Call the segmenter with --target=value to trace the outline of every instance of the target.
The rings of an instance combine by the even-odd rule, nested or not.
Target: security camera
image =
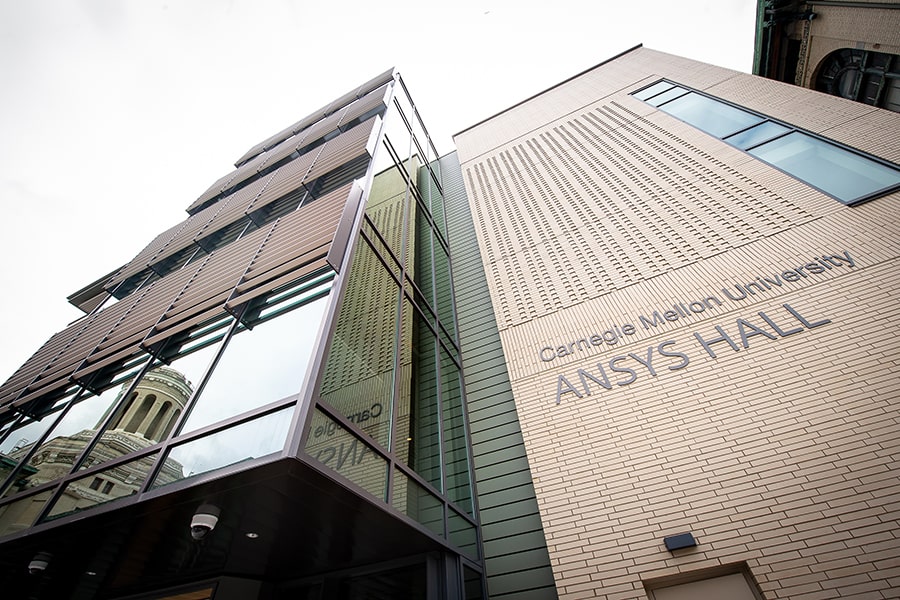
[[[193,516],[190,527],[191,536],[195,541],[199,541],[205,538],[209,532],[213,530],[217,524],[220,512],[219,508],[211,504],[203,504],[197,510]]]
[[[52,557],[52,554],[45,552],[39,552],[28,565],[28,572],[32,575],[36,575],[44,572],[47,568]]]

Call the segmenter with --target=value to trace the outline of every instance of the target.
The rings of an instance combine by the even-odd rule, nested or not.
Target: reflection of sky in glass
[[[6,454],[15,449],[23,448],[36,442],[43,434],[58,418],[60,414],[60,410],[56,410],[51,413],[44,415],[41,419],[31,422],[12,431],[7,438],[0,445],[0,453]],[[66,402],[68,402],[77,390],[74,390],[67,396],[55,402],[55,407],[60,407]]]
[[[171,368],[182,373],[193,388],[203,375],[221,344],[214,344],[206,348],[188,355],[173,362]],[[95,447],[81,468],[84,469],[110,459],[110,455],[101,448]],[[106,390],[101,396],[104,411],[107,408],[115,409],[113,402],[123,390],[122,385]],[[98,417],[92,421],[94,412],[86,412],[77,422],[82,428],[74,431],[89,428],[94,428],[102,418]],[[132,403],[128,401],[118,408],[118,415],[124,414],[131,407]],[[118,428],[124,427],[124,423],[119,423]],[[66,427],[75,427],[75,423]],[[123,384],[127,388],[129,383]],[[117,422],[114,418],[113,423]]]
[[[849,202],[887,187],[900,184],[900,172],[826,142],[799,132],[795,132],[748,151],[753,155],[812,185],[817,187],[845,202]]]
[[[646,100],[647,103],[653,106],[659,106],[687,93],[689,91],[677,86]]]
[[[122,388],[117,387],[106,391],[99,396],[92,395],[73,406],[63,419],[54,429],[48,439],[64,436],[69,436],[87,429],[94,429],[107,409],[118,396]]]
[[[695,93],[690,93],[661,106],[660,109],[716,137],[723,137],[762,121],[761,117],[745,111]]]
[[[53,429],[29,461],[38,471],[32,484],[44,483],[63,476],[69,470],[66,465],[71,466],[80,452],[85,446],[86,442],[59,442],[51,444],[55,440],[73,435],[85,430],[93,430],[121,389],[116,387],[99,396],[90,395],[73,406],[63,418]],[[4,497],[22,491],[13,485],[4,493]],[[56,449],[48,461],[45,455],[48,447]],[[51,418],[56,419],[57,413]]]
[[[194,430],[299,392],[314,346],[319,327],[329,295],[257,326],[251,331],[244,331],[235,335],[229,343],[184,426],[183,432]],[[178,362],[172,365],[178,369]]]
[[[32,422],[12,432],[9,436],[0,446],[0,453],[6,454],[15,449],[21,448],[35,442],[60,414],[58,412],[45,417],[42,421],[38,421]]]
[[[727,142],[740,148],[746,149],[782,134],[791,131],[786,127],[770,121],[767,121],[740,133],[734,135],[727,138]]]
[[[240,425],[174,448],[167,458],[181,464],[186,477],[210,471],[219,468],[280,451],[284,444],[290,424],[294,406],[279,411]]]
[[[221,343],[217,343],[195,352],[171,362],[170,368],[177,371],[183,375],[187,381],[190,388],[195,389],[220,347]]]
[[[674,86],[672,84],[665,81],[660,81],[632,95],[639,100],[645,100],[666,90]]]

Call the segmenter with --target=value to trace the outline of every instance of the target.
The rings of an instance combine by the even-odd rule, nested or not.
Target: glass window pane
[[[365,240],[358,240],[343,300],[339,310],[331,345],[325,365],[320,394],[321,399],[352,421],[386,450],[389,444],[393,398],[395,344],[397,335],[398,312],[400,288],[383,266]]]
[[[443,503],[425,488],[399,470],[395,470],[393,481],[392,506],[401,513],[405,514],[421,524],[439,536],[444,537],[443,512]]]
[[[319,410],[315,410],[310,422],[305,452],[314,459],[357,485],[382,501],[386,500],[387,462],[362,441]]]
[[[445,219],[445,212],[444,199],[438,186],[435,180],[440,181],[441,174],[439,162],[435,161],[430,164],[431,169],[424,167],[419,171],[418,178],[418,184],[425,206],[429,209],[436,227],[446,240],[447,235]]]
[[[474,525],[468,520],[451,508],[448,513],[448,537],[449,541],[457,546],[468,556],[474,560],[478,560],[479,556],[476,529]]]
[[[756,126],[726,138],[727,142],[741,149],[747,149],[790,131],[790,129],[782,125],[770,121],[766,121]]]
[[[4,498],[60,478],[68,474],[77,459],[102,423],[103,419],[118,398],[114,394],[85,395],[73,405],[30,457],[25,467],[18,473],[15,484],[6,490]]]
[[[660,109],[712,135],[721,138],[757,123],[762,122],[763,118],[748,112],[713,99],[692,92],[663,105]]]
[[[259,324],[252,330],[241,329],[228,343],[220,359],[191,410],[181,432],[189,432],[299,393],[310,360],[313,355],[321,322],[329,297],[325,296],[271,320]]]
[[[325,296],[332,289],[335,272],[328,268],[313,275],[280,287],[267,296],[254,300],[241,317],[243,322],[253,327],[261,322],[272,319],[289,312],[296,307]]]
[[[116,499],[136,494],[139,490],[158,457],[158,453],[154,453],[142,458],[121,464],[107,470],[98,472],[68,483],[44,520],[49,520],[78,512],[101,505]]]
[[[436,243],[434,255],[435,273],[435,283],[438,313],[441,325],[454,340],[456,336],[455,310],[454,310],[449,258],[447,252],[441,245]]]
[[[397,281],[402,277],[399,261],[399,255],[395,258],[391,253],[387,246],[382,242],[369,222],[365,221],[363,225],[363,229],[367,234],[376,253],[384,262],[394,275]],[[357,248],[357,254],[361,251]],[[379,258],[372,257],[376,260]],[[359,243],[362,244],[361,240]]]
[[[410,243],[416,244],[413,250],[414,262],[414,280],[423,296],[422,300],[426,302],[434,309],[436,308],[433,272],[433,248],[435,243],[433,231],[425,210],[418,202],[412,204],[412,208],[416,221],[416,235],[410,238]]]
[[[150,446],[168,437],[184,410],[195,388],[196,382],[200,381],[219,348],[218,343],[173,361],[172,366],[159,365],[148,371],[127,397],[123,398],[131,383],[127,381],[118,388],[111,388],[103,393],[101,402],[108,403],[109,407],[117,406],[107,426],[80,469],[85,469]],[[107,418],[105,414],[94,427],[100,427]]]
[[[423,600],[434,595],[429,593],[427,571],[424,561],[422,563],[391,570],[366,573],[358,576],[339,579],[335,591],[328,595],[315,596],[316,600],[323,598],[334,598],[360,600]],[[291,600],[301,600],[291,594]]]
[[[0,536],[10,534],[27,528],[31,526],[55,490],[51,489],[28,497],[0,506]]]
[[[900,185],[900,171],[801,132],[794,132],[750,150],[751,154],[847,203],[890,187]]]
[[[59,418],[62,410],[81,389],[76,387],[68,389],[64,396],[51,402],[47,408],[32,416],[26,416],[13,427],[6,438],[0,445],[0,458],[5,463],[18,464],[32,449],[45,433]]]
[[[667,81],[660,81],[648,87],[633,94],[634,97],[640,100],[644,101],[675,86]]]
[[[441,471],[441,454],[439,422],[436,336],[424,321],[420,312],[416,310],[408,300],[404,300],[404,313],[399,374],[399,391],[396,454],[422,477],[438,490],[442,490]]]
[[[403,234],[407,231],[412,231],[414,224],[412,219],[408,222],[404,222],[407,205],[412,202],[412,192],[408,188],[407,177],[414,178],[420,162],[416,156],[402,163],[402,167],[392,165],[374,177],[366,206],[366,214],[398,260],[410,262],[403,257],[403,243],[408,236]],[[408,145],[408,137],[403,143]],[[406,173],[405,177],[401,167]]]
[[[676,86],[658,95],[648,99],[646,102],[651,105],[658,107],[663,104],[688,93],[687,89]]]
[[[483,600],[482,579],[480,574],[467,566],[464,565],[464,567],[465,600]]]
[[[295,407],[291,406],[276,412],[200,438],[173,448],[170,452],[152,487],[157,488],[173,482],[228,466],[235,465],[281,451],[285,443]]]
[[[442,349],[441,356],[441,389],[443,410],[444,458],[447,486],[446,494],[450,500],[456,503],[471,515],[474,511],[472,500],[471,480],[469,470],[467,443],[462,403],[462,392],[459,369],[450,357]]]

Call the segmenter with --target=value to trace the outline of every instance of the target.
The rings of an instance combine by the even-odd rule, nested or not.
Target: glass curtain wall
[[[469,446],[465,419],[441,180],[436,164],[437,153],[401,79],[397,82],[374,162],[374,174],[327,355],[324,362],[316,402],[302,441],[302,452],[454,546],[481,571],[476,509],[473,497]]]
[[[7,535],[48,520],[63,517],[218,470],[245,468],[264,456],[281,456],[307,369],[313,355],[334,275],[329,268],[285,285],[247,304],[237,318],[226,312],[172,338],[152,354],[141,350],[128,360],[95,376],[91,381],[70,388],[56,398],[40,399],[23,408],[22,414],[6,425],[0,441],[2,487],[0,491],[0,535]]]

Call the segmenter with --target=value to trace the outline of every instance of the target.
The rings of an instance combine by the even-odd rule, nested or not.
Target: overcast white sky
[[[523,99],[641,42],[647,47],[747,72],[751,70],[756,0],[643,0],[639,2],[544,0],[309,2],[282,0],[31,0],[0,2],[0,195],[8,223],[0,242],[0,280],[7,282],[0,299],[4,322],[0,347],[0,382],[4,380],[54,333],[81,314],[65,297],[129,260],[160,231],[184,219],[184,209],[253,145],[393,65],[402,73],[441,153],[452,151],[451,135]]]

